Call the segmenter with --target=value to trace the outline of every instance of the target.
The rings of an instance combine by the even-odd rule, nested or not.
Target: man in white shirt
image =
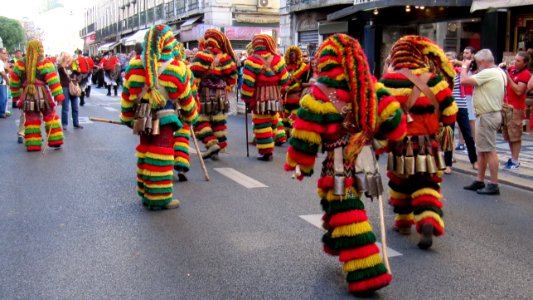
[[[9,84],[9,78],[7,74],[4,61],[7,61],[7,55],[8,57],[7,49],[5,48],[1,48],[0,51],[0,118],[5,118],[7,117],[5,113],[6,109],[7,99],[7,87]]]

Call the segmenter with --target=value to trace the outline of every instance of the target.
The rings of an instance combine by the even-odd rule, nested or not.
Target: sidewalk
[[[503,166],[511,156],[508,143],[504,141],[501,134],[497,134],[497,151],[500,164],[498,175],[500,183],[509,185],[528,190],[533,192],[533,137],[531,133],[525,132],[523,136],[522,144],[522,148],[519,159],[520,163],[520,167],[515,170],[507,170],[503,169]],[[452,167],[454,171],[476,176],[476,170],[473,169],[468,159],[468,156],[466,150],[464,151],[455,151],[454,156],[457,161]],[[488,169],[486,170],[486,178],[490,177]]]

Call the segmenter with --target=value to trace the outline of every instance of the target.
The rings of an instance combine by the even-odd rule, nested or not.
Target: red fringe
[[[358,293],[359,292],[371,291],[376,290],[388,285],[392,280],[392,276],[390,274],[386,273],[376,277],[361,281],[350,283],[349,284],[348,288],[350,292]]]
[[[289,157],[293,158],[297,158],[294,160],[303,165],[313,165],[315,162],[315,156],[308,155],[298,151],[294,148],[293,147],[289,147],[288,149],[288,153]]]
[[[331,226],[336,227],[367,221],[368,219],[366,212],[363,210],[350,210],[352,211],[337,213],[330,217],[329,223]]]
[[[412,203],[411,202],[410,198],[403,199],[393,198],[395,197],[390,197],[390,203],[394,206],[399,206],[401,207],[408,206]]]
[[[295,123],[294,122],[293,128],[308,131],[314,132],[319,134],[324,132],[324,128],[323,125],[311,122],[306,121],[298,118]]]
[[[362,259],[378,253],[379,253],[379,249],[375,243],[372,243],[367,245],[352,249],[340,251],[339,257],[339,261],[344,262],[346,262],[357,259]]]
[[[325,245],[323,245],[323,248],[324,252],[330,255],[335,256],[339,255],[339,253],[337,252]]]
[[[440,226],[438,222],[432,218],[428,217],[426,218],[425,218],[416,223],[416,229],[419,234],[422,226],[423,225],[428,223],[432,225],[433,225],[434,230],[433,234],[436,236],[440,236],[444,234],[444,229]]]
[[[412,205],[416,207],[416,206],[420,206],[427,205],[434,206],[440,209],[443,207],[443,203],[434,197],[430,195],[423,195],[412,199]]]

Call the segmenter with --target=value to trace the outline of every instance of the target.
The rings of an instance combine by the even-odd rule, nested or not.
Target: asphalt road
[[[192,167],[188,182],[175,184],[175,195],[183,203],[177,210],[151,211],[144,209],[135,191],[135,147],[139,139],[126,127],[100,123],[82,123],[84,130],[67,129],[65,146],[60,150],[46,149],[44,153],[29,153],[15,140],[17,110],[12,117],[0,120],[0,158],[3,173],[0,188],[0,299],[350,299],[338,259],[322,253],[321,230],[300,216],[322,214],[315,190],[317,176],[300,182],[292,180],[282,167],[287,146],[276,148],[274,162],[263,162],[255,160],[256,150],[252,145],[247,159],[243,115],[229,117],[229,149],[216,161],[206,161],[211,180],[206,183],[196,156],[192,154]],[[484,197],[461,189],[473,179],[463,174],[455,173],[446,177],[444,182],[446,235],[435,240],[430,251],[419,250],[416,245],[418,238],[415,234],[408,237],[400,236],[391,230],[393,216],[391,207],[385,206],[388,246],[399,254],[390,258],[394,281],[371,298],[378,299],[533,299],[533,198],[530,192],[506,186],[501,187],[502,195]],[[95,89],[87,105],[80,109],[80,117],[93,116],[118,119],[119,97],[106,97],[104,89]],[[228,168],[257,180],[262,187],[248,188],[226,176]],[[367,202],[370,219],[379,237],[378,203]]]

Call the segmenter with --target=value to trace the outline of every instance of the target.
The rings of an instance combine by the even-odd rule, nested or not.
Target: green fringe
[[[336,251],[343,250],[351,249],[371,244],[376,242],[376,238],[373,232],[369,232],[355,236],[349,237],[332,238],[328,233],[324,234],[322,238],[322,242],[330,248]]]
[[[340,114],[336,113],[329,113],[331,114],[326,114],[324,117],[324,122],[327,124],[343,122],[343,118]]]
[[[293,137],[292,136],[289,140],[289,144],[299,151],[309,155],[315,155],[318,153],[319,147],[320,145],[307,142]]]
[[[147,157],[146,157],[144,161],[144,162],[148,164],[162,167],[163,166],[169,166],[173,165],[173,161],[171,160],[165,160],[155,159]]]
[[[376,266],[351,272],[348,273],[346,277],[347,282],[351,283],[360,281],[376,277],[383,274],[387,273],[387,270],[383,263],[381,263],[377,265]]]
[[[364,204],[358,199],[360,198],[353,199],[355,198],[348,198],[341,201],[333,201],[329,202],[325,199],[321,199],[321,204],[323,209],[327,214],[331,214],[348,211],[351,210],[364,210]]]
[[[438,214],[441,218],[443,217],[443,213],[442,210],[434,206],[426,205],[422,206],[418,206],[414,208],[414,214],[417,215],[418,215],[426,211],[432,211]]]
[[[145,186],[144,189],[145,193],[158,194],[163,194],[170,193],[174,190],[173,189],[172,187],[166,188],[149,188]]]
[[[299,118],[306,121],[315,123],[319,124],[323,124],[324,122],[324,116],[320,114],[311,111],[304,108],[300,108],[299,110],[298,108],[297,114],[298,118]]]

